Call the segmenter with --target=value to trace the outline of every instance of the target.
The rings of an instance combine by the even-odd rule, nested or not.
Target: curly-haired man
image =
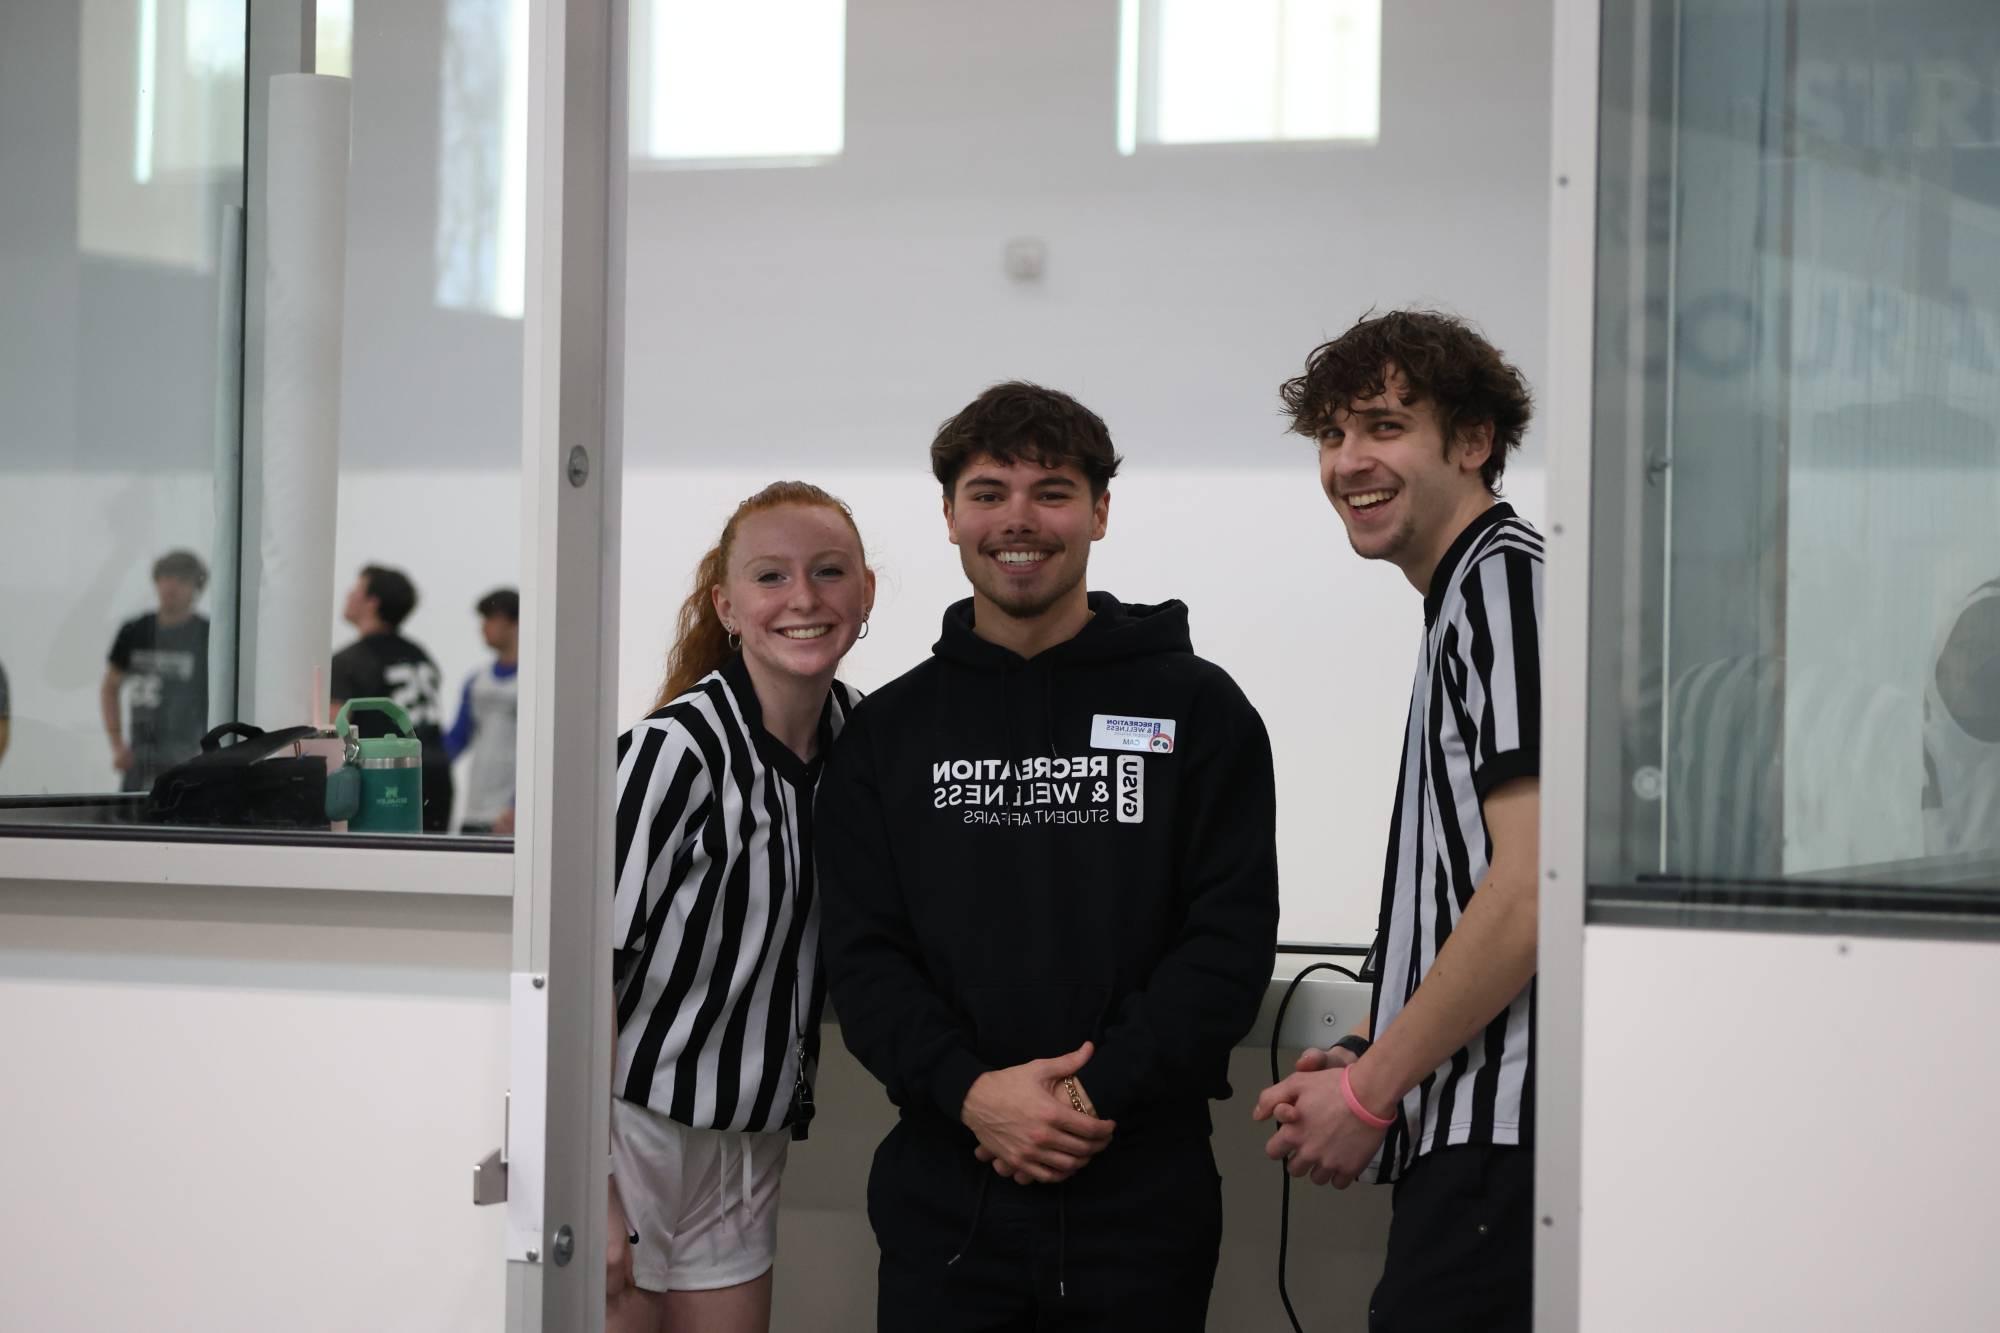
[[[1359,556],[1394,562],[1424,599],[1425,636],[1409,707],[1382,890],[1377,976],[1369,1021],[1326,1051],[1306,1051],[1294,1074],[1261,1094],[1254,1115],[1279,1123],[1266,1149],[1295,1175],[1343,1188],[1365,1173],[1397,1186],[1385,1270],[1371,1300],[1370,1330],[1478,1329],[1490,1333],[1531,1328],[1534,1030],[1539,795],[1541,536],[1497,498],[1500,479],[1530,417],[1530,395],[1517,370],[1462,320],[1430,312],[1395,312],[1365,320],[1312,353],[1304,373],[1280,391],[1296,431],[1318,441],[1320,482]]]

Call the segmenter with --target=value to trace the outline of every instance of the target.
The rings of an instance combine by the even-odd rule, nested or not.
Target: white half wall
[[[507,899],[0,881],[0,1050],[7,1052],[7,1094],[0,1097],[0,1244],[12,1257],[0,1289],[0,1328],[55,1333],[108,1329],[199,1330],[203,1333],[491,1332],[504,1326],[502,1216],[470,1205],[470,1168],[502,1135],[511,905]]]
[[[1602,927],[1585,930],[1580,1327],[1632,1333],[1758,1333],[1777,1328],[1853,1333],[1890,1329],[1989,1330],[2000,1307],[2000,1269],[1991,1260],[1991,1201],[2000,1194],[2000,1157],[1991,1150],[1992,1109],[2000,1099],[2000,1073],[1982,1023],[2000,1004],[2000,951],[1990,944]]]
[[[383,892],[0,881],[0,1051],[7,1052],[6,1095],[0,1097],[0,1243],[13,1258],[0,1285],[0,1329],[55,1333],[140,1329],[165,1333],[497,1333],[504,1325],[504,1210],[471,1206],[471,1164],[500,1141],[506,1082],[510,900],[423,895],[403,881]],[[864,1205],[869,1154],[893,1121],[893,1108],[829,1026],[813,1135],[793,1150],[784,1185],[774,1329],[861,1333],[874,1327],[876,1252]],[[1261,1032],[1232,1055],[1233,1100],[1213,1106],[1226,1228],[1208,1327],[1227,1333],[1283,1327],[1273,1275],[1279,1220],[1279,1169],[1261,1155],[1268,1128],[1248,1120],[1252,1097],[1267,1079]],[[1384,1245],[1389,1191],[1299,1188],[1292,1203],[1291,1291],[1310,1327],[1323,1333],[1359,1332]]]

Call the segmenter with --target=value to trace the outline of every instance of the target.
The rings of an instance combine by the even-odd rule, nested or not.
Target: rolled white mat
[[[312,717],[314,670],[330,660],[336,573],[333,564],[338,468],[342,335],[350,129],[350,84],[345,78],[289,73],[270,79],[265,195],[266,207],[264,369],[260,528],[254,577],[257,595],[253,721],[268,728],[302,724]]]
[[[214,539],[210,551],[207,599],[210,621],[208,724],[212,725],[237,717],[237,651],[242,511],[241,494],[243,448],[241,350],[244,333],[243,282],[244,209],[239,203],[226,204],[221,215],[217,265],[219,370],[216,379],[213,484]]]

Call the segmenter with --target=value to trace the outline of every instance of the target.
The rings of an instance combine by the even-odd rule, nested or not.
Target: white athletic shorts
[[[776,1252],[780,1179],[790,1143],[788,1131],[751,1133],[690,1128],[654,1111],[614,1098],[611,1121],[611,1167],[631,1226],[641,1237],[632,1254],[636,1286],[654,1292],[726,1288],[758,1278],[772,1267]]]

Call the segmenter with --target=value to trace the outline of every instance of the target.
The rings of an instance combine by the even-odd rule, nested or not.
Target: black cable
[[[1282,997],[1275,1015],[1269,1049],[1271,1084],[1279,1082],[1278,1060],[1279,1037],[1287,1009],[1301,983],[1314,972],[1324,970],[1338,972],[1359,984],[1363,981],[1356,973],[1337,964],[1321,961],[1312,964],[1303,969],[1292,979]],[[1303,1333],[1288,1291],[1287,1276],[1287,1260],[1289,1235],[1290,1174],[1287,1162],[1281,1160],[1281,1198],[1280,1241],[1278,1249],[1278,1289],[1286,1313],[1294,1333]]]

